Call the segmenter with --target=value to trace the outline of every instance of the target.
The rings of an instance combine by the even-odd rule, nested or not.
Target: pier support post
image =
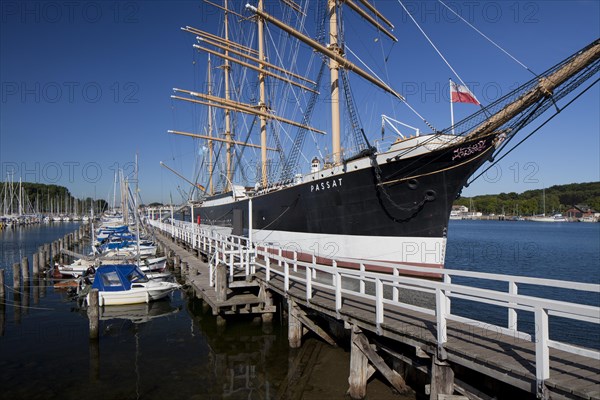
[[[294,301],[288,298],[288,336],[289,346],[292,348],[300,348],[302,343],[302,324],[298,316],[299,312],[298,307]]]
[[[182,262],[181,265],[181,270],[182,274],[188,275],[189,274],[189,270],[188,266],[189,266],[187,262]]]
[[[264,294],[265,306],[270,308],[273,304],[273,297],[272,292],[266,289],[263,290],[265,290]],[[265,313],[261,314],[261,317],[263,324],[268,324],[272,323],[273,319],[273,313],[268,312],[270,313]]]
[[[62,250],[65,249],[65,243],[64,239],[59,239],[58,242],[57,248],[57,252],[58,258],[56,257],[54,257],[55,261],[60,262],[58,263],[63,264],[63,257]]]
[[[39,252],[38,254],[37,252],[32,255],[32,272],[34,277],[38,275],[39,273]]]
[[[364,353],[360,349],[358,340],[358,336],[361,332],[359,328],[355,326],[352,326],[351,331],[351,341],[350,364],[350,372],[348,380],[349,384],[348,395],[353,399],[362,399],[366,397],[367,382],[369,375],[369,368],[368,359]]]
[[[227,286],[228,281],[227,270],[227,266],[223,263],[218,263],[216,270],[215,290],[216,290],[217,301],[222,302],[227,300]]]
[[[45,251],[42,249],[39,254],[38,261],[39,262],[38,269],[38,273],[40,273],[44,271],[45,269]]]
[[[45,265],[50,263],[51,253],[51,245],[50,243],[46,243],[43,247],[44,247],[44,255],[45,253],[44,260],[44,265]]]
[[[20,291],[21,275],[21,267],[19,263],[14,263],[13,266],[13,288],[17,290],[15,291]]]
[[[430,400],[437,400],[439,395],[452,395],[454,392],[454,372],[449,364],[445,359],[443,350],[438,349],[435,356],[432,357],[431,374],[430,396]]]
[[[29,285],[29,280],[30,276],[29,269],[29,264],[28,257],[26,256],[22,258],[22,273],[24,285]]]
[[[99,336],[99,294],[98,289],[92,289],[89,294],[88,308],[87,312],[89,320],[89,340],[97,340]]]

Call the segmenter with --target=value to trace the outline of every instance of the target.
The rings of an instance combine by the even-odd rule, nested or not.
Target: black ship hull
[[[447,228],[452,205],[470,176],[492,155],[497,139],[495,135],[488,136],[441,147],[417,156],[403,157],[404,150],[359,158],[334,167],[303,176],[303,181],[289,186],[272,188],[252,195],[252,233],[254,242],[260,245],[275,245],[289,251],[297,251],[303,259],[315,255],[320,259],[383,261],[441,268],[444,262]],[[209,199],[193,210],[193,221],[204,226],[234,234],[248,234],[250,198],[235,199],[230,195],[214,199]]]

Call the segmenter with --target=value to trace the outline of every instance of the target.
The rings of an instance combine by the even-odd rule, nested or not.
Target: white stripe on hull
[[[444,262],[446,246],[446,238],[372,236],[322,234],[265,230],[253,230],[253,240],[257,245],[266,246],[280,247],[284,250],[310,254],[330,259],[341,258],[350,258],[360,260],[369,260],[420,265],[431,265],[439,268]],[[204,229],[212,229],[219,233],[226,235],[231,234],[231,228],[219,227],[211,227],[203,225]]]

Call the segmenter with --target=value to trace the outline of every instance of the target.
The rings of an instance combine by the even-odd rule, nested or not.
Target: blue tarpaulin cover
[[[93,289],[97,289],[100,291],[125,291],[130,289],[133,281],[145,279],[145,275],[143,273],[136,265],[130,264],[125,264],[123,265],[101,265],[96,271],[94,280],[92,286]]]

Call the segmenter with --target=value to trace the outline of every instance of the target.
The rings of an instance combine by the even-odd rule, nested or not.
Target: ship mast
[[[261,162],[261,170],[262,186],[266,187],[268,183],[267,168],[267,119],[265,115],[267,111],[265,91],[265,76],[264,72],[265,68],[264,61],[265,61],[264,48],[264,20],[259,16],[257,17],[258,33],[258,39],[259,77],[259,108],[263,115],[260,115]],[[258,9],[263,12],[263,0],[258,0]]]
[[[214,151],[213,144],[213,140],[208,139],[209,157],[208,171],[209,175],[209,193],[210,195],[214,194],[213,179],[214,168],[213,161]],[[207,90],[208,94],[212,96],[212,64],[210,55],[208,55],[208,60],[207,71],[208,75],[207,80],[208,86]],[[212,119],[212,107],[210,104],[208,107],[208,136],[212,137],[213,130]]]
[[[329,65],[330,71],[331,123],[332,146],[333,158],[333,163],[338,164],[341,160],[341,141],[340,118],[339,85],[339,64],[334,58],[330,58]],[[343,56],[342,51],[338,44],[337,2],[337,0],[328,0],[329,28],[329,50],[339,56]]]
[[[226,188],[229,188],[230,182],[232,182],[232,148],[231,119],[230,110],[225,108],[225,128],[226,150]],[[225,98],[228,103],[230,100],[230,67],[229,60],[225,57],[223,67],[224,73]],[[224,0],[224,33],[226,44],[229,40],[228,25],[228,0]],[[228,50],[225,50],[225,56],[229,56]],[[229,189],[233,190],[233,186]]]
[[[333,161],[335,165],[341,162],[341,134],[340,111],[339,80],[339,69],[342,68],[355,73],[359,76],[403,101],[403,97],[388,85],[359,67],[344,57],[343,50],[339,44],[338,6],[338,0],[327,0],[327,7],[329,18],[329,42],[326,46],[307,36],[268,14],[258,7],[247,5],[246,8],[252,11],[260,18],[271,23],[329,58],[331,89],[331,126]],[[362,17],[393,40],[398,41],[387,29],[351,0],[346,0],[342,2],[347,5]],[[367,9],[391,28],[394,26],[366,1],[359,0]]]

